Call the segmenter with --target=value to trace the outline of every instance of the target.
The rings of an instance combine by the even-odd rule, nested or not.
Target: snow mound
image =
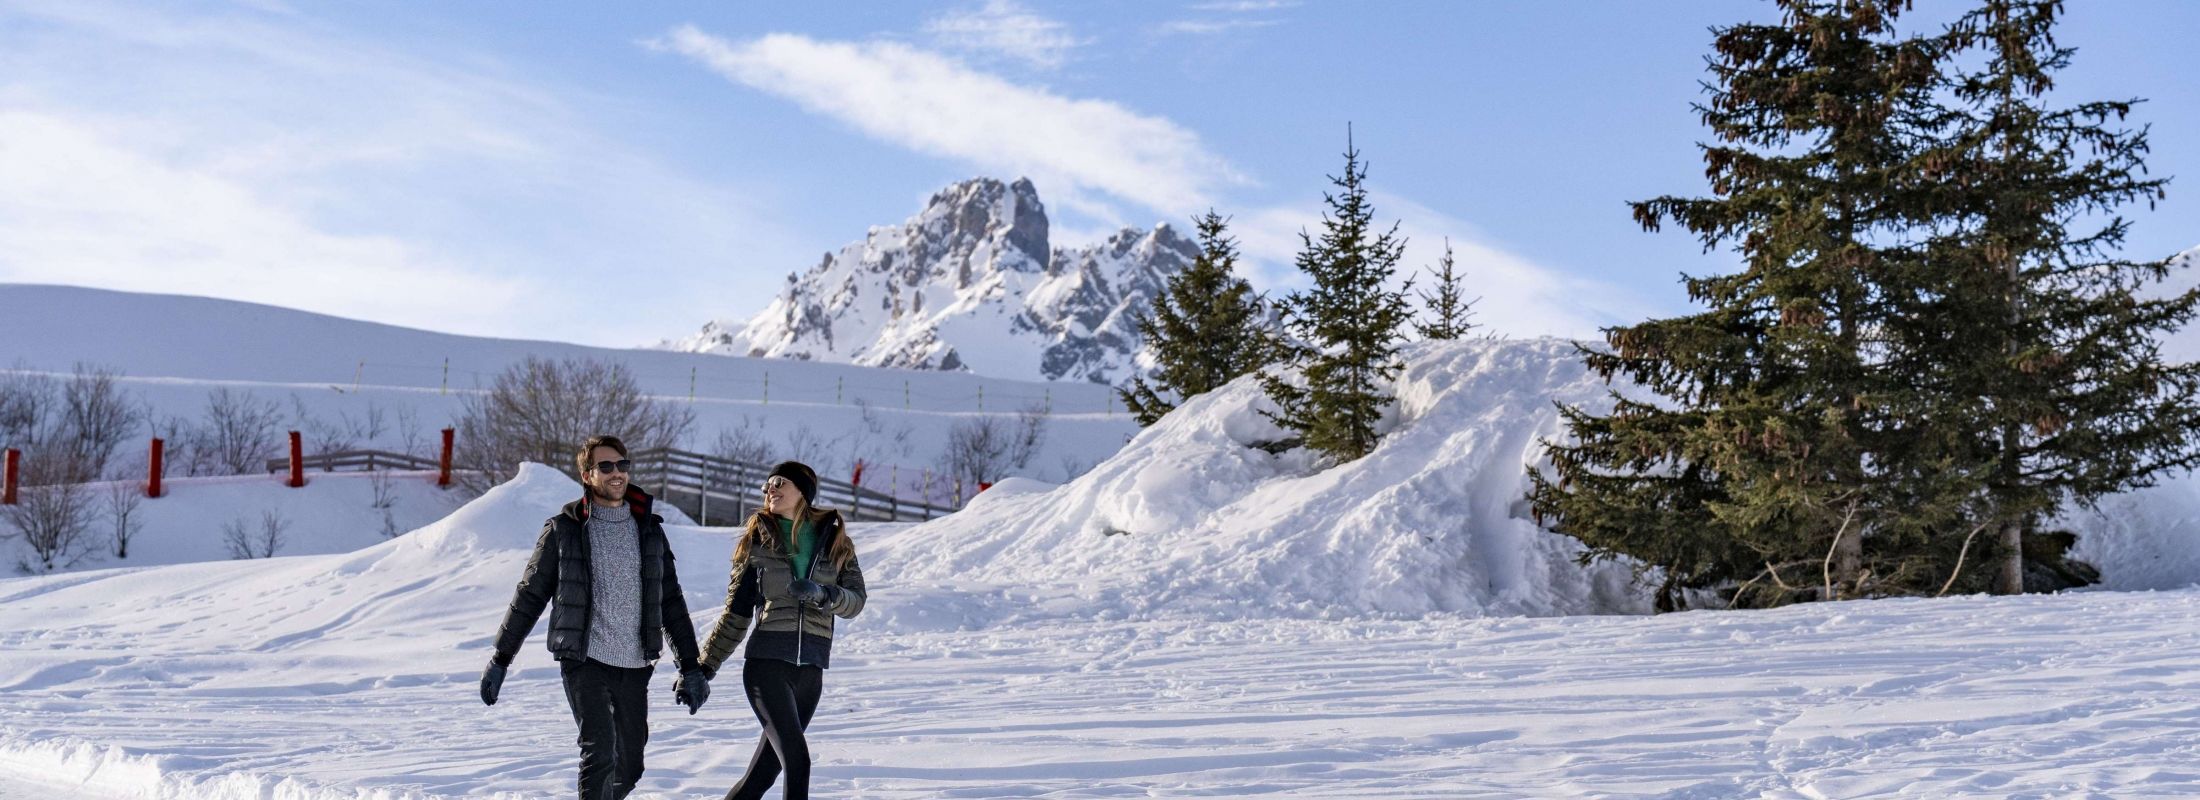
[[[1192,401],[1135,437],[1120,453],[1059,489],[1015,485],[1009,493],[986,492],[960,513],[895,534],[864,561],[880,582],[1071,586],[1098,616],[1140,615],[1174,609],[1210,614],[1321,616],[1384,614],[1542,615],[1646,612],[1646,595],[1625,564],[1577,565],[1580,543],[1538,528],[1525,508],[1526,468],[1539,457],[1538,437],[1556,437],[1562,423],[1552,402],[1605,404],[1605,384],[1587,372],[1567,340],[1539,339],[1409,344],[1382,442],[1366,458],[1320,471],[1301,452],[1275,456],[1253,445],[1284,436],[1260,411],[1271,406],[1250,376]]]

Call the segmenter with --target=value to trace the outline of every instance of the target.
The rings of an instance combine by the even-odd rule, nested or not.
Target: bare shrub
[[[694,423],[692,410],[645,395],[624,364],[588,359],[549,360],[532,356],[500,373],[488,391],[464,397],[457,426],[458,445],[454,458],[461,470],[453,479],[475,495],[511,478],[520,463],[530,461],[571,470],[573,451],[584,438],[598,433],[618,436],[635,451],[676,445]]]
[[[223,386],[211,392],[200,424],[194,428],[191,443],[194,474],[238,475],[256,473],[265,469],[266,462],[280,453],[279,428],[284,418],[276,401],[259,398],[251,390],[235,391]],[[209,471],[204,473],[195,471],[201,467]]]
[[[122,442],[136,433],[149,414],[143,407],[126,396],[119,387],[116,372],[106,368],[77,364],[70,378],[62,383],[56,431],[47,444],[67,450],[65,457],[72,474],[50,476],[53,480],[91,481],[104,474],[111,458]]]
[[[286,533],[290,523],[274,510],[263,511],[256,527],[251,520],[240,517],[223,524],[224,540],[232,557],[236,559],[270,558],[277,554],[287,540]]]
[[[0,520],[4,520],[11,538],[20,539],[28,555],[18,560],[18,570],[25,573],[48,573],[75,565],[92,552],[89,530],[95,517],[87,484],[70,482],[20,488],[17,505],[0,506]]]
[[[129,545],[143,528],[143,519],[137,512],[144,498],[144,488],[130,480],[115,480],[106,484],[103,499],[110,532],[109,542],[116,559],[127,559]]]

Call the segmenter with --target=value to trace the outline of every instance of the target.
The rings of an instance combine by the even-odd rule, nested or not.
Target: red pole
[[[437,484],[440,488],[450,486],[455,430],[447,427],[441,431],[442,437],[442,443],[439,464],[439,475]]]
[[[14,448],[10,448],[5,451],[4,464],[4,479],[0,479],[0,483],[4,483],[4,488],[0,488],[0,505],[16,505],[18,498],[18,488],[20,465],[20,451]]]
[[[854,463],[851,484],[859,487],[865,466],[864,460],[858,459]]]
[[[289,466],[290,475],[286,485],[293,488],[298,488],[305,485],[304,471],[302,455],[302,434],[298,431],[289,431],[289,440],[290,459]]]
[[[164,468],[164,440],[158,437],[151,439],[149,459],[149,472],[147,486],[147,498],[160,498],[162,491],[162,480]]]

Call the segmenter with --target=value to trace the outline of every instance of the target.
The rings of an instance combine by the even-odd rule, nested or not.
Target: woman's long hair
[[[734,549],[733,560],[737,568],[747,563],[758,546],[779,553],[787,553],[786,544],[781,542],[775,516],[759,507],[748,519],[744,526],[744,531]],[[855,557],[855,551],[844,522],[835,527],[835,537],[826,549],[827,557],[837,571],[845,568]],[[835,512],[814,508],[797,493],[795,513],[789,519],[802,520],[815,525]]]

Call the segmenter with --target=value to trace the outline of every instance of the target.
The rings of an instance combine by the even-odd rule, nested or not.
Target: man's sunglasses
[[[631,473],[632,461],[627,459],[621,459],[616,461],[600,461],[593,466],[593,470],[599,474],[611,472]]]

